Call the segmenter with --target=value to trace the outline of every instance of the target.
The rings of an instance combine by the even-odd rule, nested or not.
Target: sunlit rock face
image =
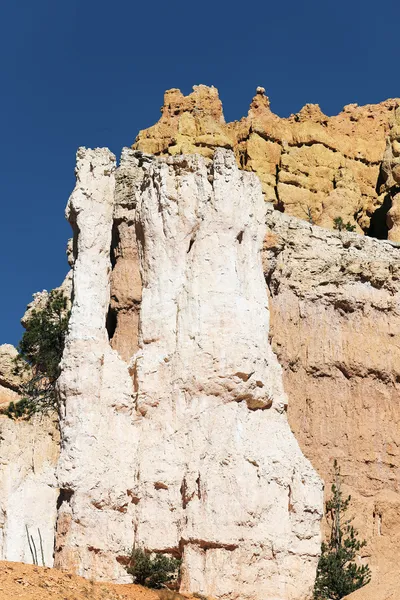
[[[234,600],[305,599],[312,587],[320,541],[321,483],[302,452],[325,480],[329,493],[333,459],[340,461],[356,524],[368,542],[361,555],[372,567],[373,581],[365,597],[397,584],[397,551],[400,541],[399,440],[399,245],[400,133],[399,98],[363,107],[348,104],[338,116],[328,117],[314,104],[283,120],[272,112],[264,88],[258,88],[246,118],[226,124],[216,89],[198,85],[188,97],[176,89],[167,91],[160,122],[139,134],[132,150],[124,148],[119,167],[108,149],[77,151],[77,183],[66,211],[75,233],[68,250],[72,272],[61,288],[74,302],[59,386],[61,405],[61,454],[55,475],[60,443],[54,419],[36,419],[30,423],[0,417],[0,556],[12,560],[32,561],[26,526],[39,551],[41,533],[45,563],[75,570],[89,578],[129,582],[123,565],[133,544],[183,557],[181,590]],[[0,345],[0,405],[20,399],[21,383],[14,373],[15,348]],[[357,229],[355,233],[329,231],[337,216]],[[37,293],[22,322],[47,299],[47,292]],[[359,233],[390,239],[379,242]]]
[[[85,576],[113,580],[119,579],[124,571],[116,559],[132,545],[133,536],[132,515],[132,487],[136,466],[137,431],[134,425],[135,412],[132,382],[127,365],[111,347],[106,328],[106,320],[110,299],[110,253],[113,219],[115,182],[115,157],[106,149],[91,150],[79,149],[77,156],[77,184],[68,204],[67,213],[75,232],[73,279],[73,305],[59,383],[60,399],[63,405],[61,420],[61,452],[58,470],[60,492],[55,554],[55,565],[70,568]]]
[[[198,156],[158,159],[126,150],[116,175],[114,158],[107,150],[79,150],[76,186],[67,210],[76,232],[73,306],[59,389],[65,407],[61,423],[62,441],[59,468],[60,502],[55,564],[74,568],[83,575],[124,580],[123,560],[132,544],[183,557],[181,590],[228,598],[269,599],[304,598],[312,587],[320,545],[319,525],[322,508],[322,481],[304,457],[288,425],[285,411],[287,400],[282,383],[282,370],[268,342],[269,311],[260,253],[265,232],[265,207],[260,184],[254,175],[239,171],[231,151],[218,150],[211,164]],[[118,314],[138,314],[136,331],[133,317],[124,337]],[[111,262],[120,268],[119,277],[111,277]]]
[[[210,160],[216,148],[220,147],[233,149],[239,167],[257,174],[261,182],[265,200],[272,203],[279,210],[327,228],[334,228],[334,218],[339,217],[355,227],[358,233],[367,233],[380,238],[387,238],[386,215],[388,207],[379,189],[380,169],[385,151],[386,140],[396,107],[400,105],[400,98],[363,106],[349,104],[338,114],[330,117],[324,114],[317,104],[307,104],[298,113],[282,118],[273,113],[264,88],[258,87],[247,114],[239,121],[225,123],[217,88],[200,85],[194,87],[192,93],[186,96],[177,89],[166,90],[160,120],[152,126],[139,132],[133,145],[134,149],[158,155],[199,154]],[[392,210],[393,222],[397,221],[397,212]],[[397,146],[393,146],[393,152],[397,156]],[[392,137],[399,134],[392,130]]]
[[[389,207],[387,215],[388,239],[398,243],[400,240],[400,107],[398,107],[394,113],[390,126],[390,130],[387,140],[386,148],[381,166],[380,187],[382,201]]]

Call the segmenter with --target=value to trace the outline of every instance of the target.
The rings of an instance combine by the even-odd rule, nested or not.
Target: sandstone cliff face
[[[400,99],[388,100],[379,104],[360,107],[355,104],[347,105],[339,115],[327,118],[317,105],[306,105],[299,113],[283,119],[271,112],[269,100],[263,88],[258,88],[247,117],[232,123],[225,124],[217,89],[195,85],[193,93],[186,97],[177,89],[166,91],[160,122],[139,134],[132,148],[159,155],[174,155],[182,153],[195,153],[211,158],[216,147],[233,148],[238,165],[243,169],[255,172],[260,178],[265,198],[284,212],[329,228],[333,228],[333,219],[338,216],[355,225],[359,233],[371,231],[372,235],[385,238],[385,215],[381,216],[379,209],[384,200],[376,190],[387,137],[395,108],[400,104]]]
[[[115,180],[115,158],[108,150],[88,151],[80,149],[77,155],[77,183],[68,205],[67,214],[76,232],[73,280],[73,304],[59,385],[61,400],[65,407],[61,420],[61,452],[58,470],[60,491],[56,543],[56,565],[73,569],[83,575],[115,580],[123,571],[116,558],[132,545],[132,481],[135,471],[135,450],[137,443],[134,426],[132,381],[126,364],[110,346],[106,328],[106,318],[110,301],[110,253],[113,219]]]
[[[321,482],[302,453],[287,423],[281,369],[268,343],[269,311],[259,252],[265,232],[265,207],[258,179],[237,169],[233,154],[219,149],[209,167],[201,157],[153,158],[125,151],[118,174],[114,204],[114,158],[107,150],[78,151],[77,185],[69,202],[68,214],[78,234],[74,267],[74,297],[69,334],[62,365],[60,393],[65,406],[61,422],[62,442],[58,476],[61,489],[56,546],[56,565],[76,568],[81,574],[114,579],[123,578],[122,560],[133,544],[183,557],[182,589],[225,598],[304,598],[312,584],[320,545]],[[142,290],[133,264],[136,255],[131,243],[137,238]],[[121,313],[131,320],[124,342],[121,336]],[[136,313],[141,299],[138,333],[134,331]],[[111,277],[110,245],[117,275]],[[121,348],[125,361],[111,346]],[[110,291],[112,318],[108,320]],[[113,215],[116,219],[112,241]]]
[[[285,388],[290,398],[288,413],[289,422],[303,451],[326,482],[330,482],[333,459],[337,458],[345,478],[346,489],[352,496],[351,511],[356,518],[355,523],[369,544],[362,552],[373,567],[374,581],[383,581],[393,572],[400,542],[400,438],[399,434],[400,412],[400,247],[383,241],[379,242],[356,234],[330,232],[272,211],[267,216],[268,231],[264,245],[264,270],[270,293],[272,345],[283,368]]]

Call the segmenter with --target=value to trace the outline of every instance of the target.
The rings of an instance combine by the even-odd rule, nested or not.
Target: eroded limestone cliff
[[[41,561],[40,537],[46,566],[52,566],[54,559],[54,538],[57,509],[58,490],[55,475],[55,467],[59,452],[59,433],[55,416],[36,416],[29,422],[21,420],[13,421],[4,415],[0,415],[0,558],[4,560],[31,562],[32,556],[27,535],[32,537]],[[17,371],[15,362],[18,352],[11,344],[0,345],[0,404],[2,409],[12,402],[16,403],[20,400],[27,374]],[[28,309],[39,302],[42,293],[39,293]]]
[[[337,116],[329,117],[323,114],[318,105],[308,104],[298,113],[286,118],[280,118],[272,112],[264,88],[258,88],[247,116],[236,122],[225,123],[217,88],[196,85],[192,93],[186,97],[177,89],[168,90],[165,95],[161,118],[157,124],[139,133],[132,148],[158,155],[174,155],[182,153],[195,153],[211,158],[216,147],[233,148],[239,168],[255,172],[260,179],[266,200],[272,202],[279,210],[331,229],[337,216],[354,225],[359,233],[366,232],[379,237],[387,237],[386,214],[390,205],[384,204],[385,196],[379,189],[380,171],[390,125],[393,121],[395,108],[400,105],[400,99],[393,99],[374,105],[361,106],[350,104]]]
[[[75,568],[80,574],[117,580],[123,577],[123,558],[133,543],[152,550],[171,553],[183,557],[182,590],[226,598],[302,598],[310,592],[319,551],[323,486],[301,451],[287,423],[281,368],[268,342],[269,312],[260,252],[265,232],[265,205],[257,177],[238,170],[232,152],[218,149],[210,166],[199,156],[162,159],[124,151],[114,207],[114,157],[107,150],[80,150],[78,154],[77,184],[67,211],[78,234],[74,267],[74,299],[59,388],[65,409],[61,421],[62,444],[58,475],[61,491],[56,546],[56,565]],[[137,238],[142,287],[138,334],[129,327],[124,334],[130,342],[121,343],[120,314],[108,319],[109,334],[116,336],[127,362],[110,346],[106,325],[110,301],[110,278],[118,293],[111,292],[111,310],[121,301],[123,288],[131,291],[131,311],[137,314],[137,270],[124,268],[135,253],[127,250],[127,240]],[[114,214],[117,220],[115,263],[118,275],[111,278],[110,252]],[[128,356],[137,343],[140,350]],[[128,229],[135,223],[135,235]]]

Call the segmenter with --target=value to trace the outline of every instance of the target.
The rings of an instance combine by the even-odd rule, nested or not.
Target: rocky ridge
[[[386,214],[389,207],[379,210],[386,197],[377,189],[387,139],[395,110],[400,105],[400,99],[393,99],[374,105],[359,106],[355,104],[346,105],[340,115],[329,117],[323,114],[318,105],[308,104],[298,113],[282,119],[272,112],[264,88],[259,87],[246,117],[232,123],[225,123],[217,88],[196,85],[190,95],[184,96],[177,88],[166,91],[160,121],[137,135],[133,148],[157,155],[196,154],[211,158],[216,147],[233,148],[239,168],[255,172],[261,181],[265,199],[273,203],[279,210],[325,227],[332,228],[334,219],[339,216],[346,222],[354,225],[359,233],[368,232],[377,237],[387,237]]]

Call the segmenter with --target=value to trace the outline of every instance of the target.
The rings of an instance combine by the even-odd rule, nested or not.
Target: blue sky
[[[378,3],[370,0],[268,1],[205,0],[198,2],[175,0],[136,2],[132,0],[3,0],[0,8],[1,106],[0,187],[2,214],[0,239],[2,292],[0,296],[0,343],[17,343],[22,332],[19,321],[33,292],[59,285],[67,270],[65,246],[71,231],[63,216],[68,197],[74,186],[75,151],[78,146],[109,146],[118,156],[122,147],[132,143],[138,131],[154,123],[158,118],[164,90],[174,86],[189,94],[193,85],[202,83],[219,87],[227,121],[245,116],[257,85],[265,86],[274,111],[283,117],[298,111],[307,102],[319,103],[326,114],[336,114],[347,103],[372,103],[400,95],[398,40],[397,30],[400,22],[400,2],[394,0]]]

